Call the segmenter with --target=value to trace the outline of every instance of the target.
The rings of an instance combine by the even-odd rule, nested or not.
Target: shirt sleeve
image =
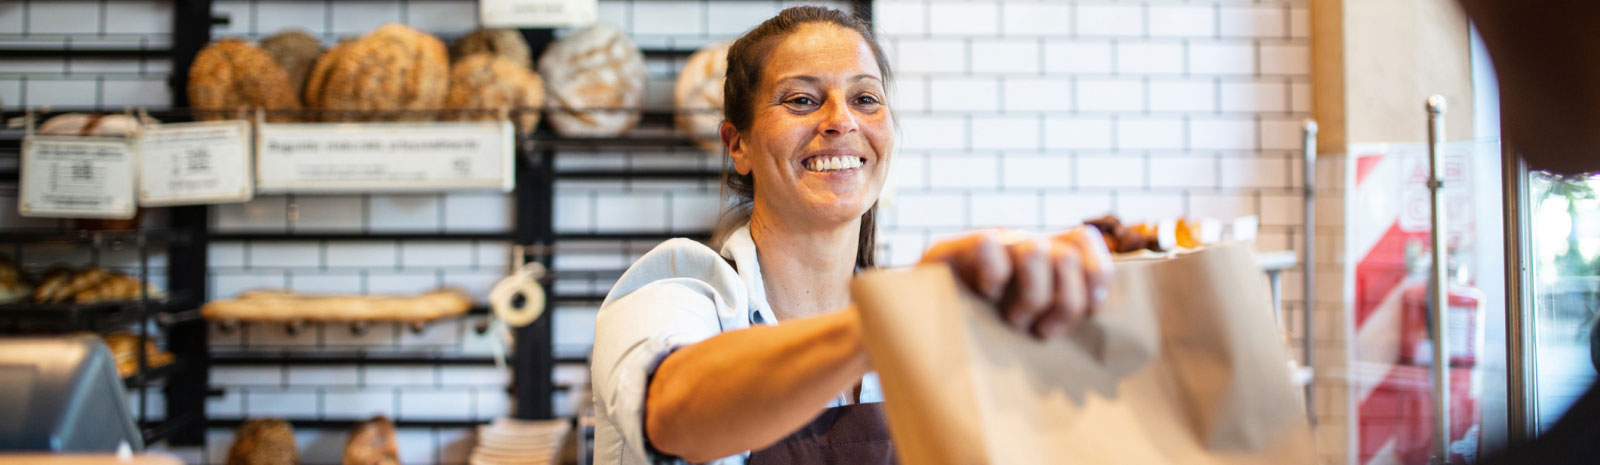
[[[695,279],[677,278],[654,282],[606,303],[598,312],[591,369],[592,385],[595,395],[597,415],[604,415],[614,424],[621,439],[622,455],[634,457],[633,463],[673,463],[676,459],[656,453],[647,441],[644,424],[646,395],[650,381],[658,365],[672,351],[719,334],[722,330],[717,309],[723,301],[709,284]]]

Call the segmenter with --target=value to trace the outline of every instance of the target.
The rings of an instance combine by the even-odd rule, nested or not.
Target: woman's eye
[[[874,96],[868,95],[864,95],[856,98],[856,103],[860,105],[871,105],[880,103],[878,99]]]
[[[812,98],[804,96],[800,96],[798,97],[794,97],[786,102],[792,105],[811,106],[817,104]]]

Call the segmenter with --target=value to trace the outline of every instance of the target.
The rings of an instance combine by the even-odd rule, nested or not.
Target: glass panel
[[[1551,426],[1594,381],[1596,376],[1596,361],[1600,359],[1600,340],[1595,337],[1596,315],[1600,305],[1600,195],[1600,176],[1560,178],[1543,173],[1535,173],[1530,176],[1531,232],[1529,236],[1533,267],[1531,288],[1534,294],[1535,356],[1537,363],[1537,420],[1541,431]]]
[[[1451,463],[1476,463],[1480,453],[1504,442],[1505,405],[1504,278],[1499,139],[1492,138],[1444,143],[1444,196],[1449,295],[1445,321],[1448,357],[1436,357],[1431,349],[1433,321],[1429,293],[1432,274],[1431,197],[1427,184],[1429,165],[1427,144],[1361,144],[1352,147],[1356,191],[1347,209],[1354,253],[1355,343],[1354,388],[1357,394],[1358,463],[1364,465],[1425,465],[1436,454],[1433,449],[1435,388],[1431,369],[1441,358],[1450,365],[1448,381]]]

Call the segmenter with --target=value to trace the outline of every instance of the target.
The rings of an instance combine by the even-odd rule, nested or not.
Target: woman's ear
[[[750,165],[741,135],[735,126],[731,122],[723,121],[720,127],[720,136],[723,143],[727,148],[729,157],[733,162],[735,172],[741,175],[748,175],[751,171]]]

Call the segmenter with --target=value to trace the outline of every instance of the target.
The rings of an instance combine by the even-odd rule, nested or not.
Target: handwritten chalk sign
[[[509,122],[482,122],[384,123],[339,124],[331,123],[288,123],[260,125],[257,135],[256,188],[262,192],[334,193],[339,192],[407,192],[457,190],[493,190],[508,192],[513,188],[514,132]]]
[[[20,216],[70,218],[129,219],[135,217],[136,209],[134,190],[135,178],[135,148],[132,141],[120,138],[45,136],[29,136],[24,140],[21,161],[19,212]]]
[[[582,26],[594,23],[597,17],[597,0],[479,0],[480,20],[486,28],[520,28]]]
[[[139,205],[156,206],[219,203],[248,201],[252,196],[253,181],[250,170],[251,130],[248,120],[193,123],[165,124],[145,127],[139,136]]]

